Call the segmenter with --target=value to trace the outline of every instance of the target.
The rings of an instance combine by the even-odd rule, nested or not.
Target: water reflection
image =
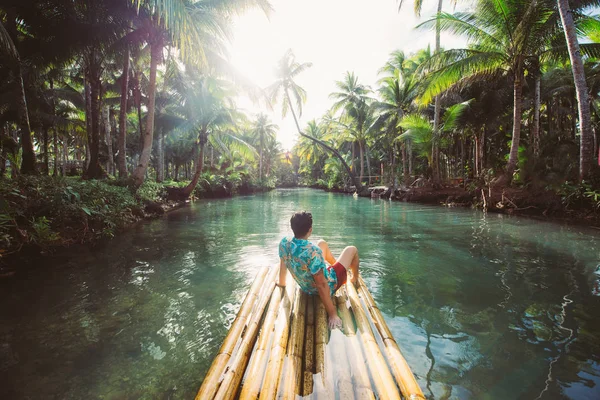
[[[335,252],[352,243],[359,247],[365,279],[408,361],[429,398],[441,399],[570,398],[600,398],[600,298],[594,294],[600,255],[600,235],[594,231],[467,210],[447,209],[364,199],[307,190],[283,190],[262,195],[216,201],[202,201],[133,230],[92,250],[74,249],[50,259],[39,260],[13,280],[0,283],[0,398],[191,398],[195,394],[258,268],[277,262],[277,242],[288,230],[290,214],[298,208],[312,211],[315,222],[315,239],[325,238]],[[345,359],[339,354],[326,354],[332,362]],[[344,387],[344,376],[337,378],[337,387]],[[335,332],[330,339],[333,344],[341,340]],[[347,349],[347,342],[330,350]],[[352,352],[344,351],[350,365]]]

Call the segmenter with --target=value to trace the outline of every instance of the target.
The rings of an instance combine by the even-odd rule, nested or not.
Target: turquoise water
[[[93,249],[80,248],[52,257],[38,258],[13,279],[0,281],[0,399],[70,399],[93,398],[116,399],[188,399],[194,396],[258,268],[277,263],[277,243],[288,231],[288,219],[294,210],[311,210],[315,221],[313,239],[326,238],[335,253],[350,243],[360,250],[364,277],[427,397],[433,399],[600,399],[600,297],[594,296],[595,271],[600,262],[600,231],[474,211],[363,199],[317,191],[292,189],[227,200],[201,201],[171,213],[161,219],[139,225],[115,239]]]

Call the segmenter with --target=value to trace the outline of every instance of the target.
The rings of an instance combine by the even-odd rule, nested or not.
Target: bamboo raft
[[[302,292],[288,273],[286,288],[275,287],[275,279],[279,268],[263,268],[258,273],[219,351],[205,377],[196,399],[294,399],[299,398],[316,399],[407,399],[416,400],[425,398],[372,296],[361,278],[358,289],[350,283],[338,290],[334,300],[343,323],[342,330],[328,331],[326,310],[318,296],[309,296]]]

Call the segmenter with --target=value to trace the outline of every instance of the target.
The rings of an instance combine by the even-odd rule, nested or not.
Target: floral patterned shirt
[[[313,276],[322,270],[327,281],[332,295],[335,291],[337,284],[337,277],[333,268],[328,268],[323,257],[322,250],[317,246],[307,240],[294,238],[290,239],[286,237],[281,240],[279,247],[279,257],[282,258],[287,268],[290,272],[301,289],[308,294],[318,294],[318,292]]]

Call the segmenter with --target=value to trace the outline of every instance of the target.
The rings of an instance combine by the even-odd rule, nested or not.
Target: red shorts
[[[347,279],[347,271],[345,267],[339,262],[336,262],[335,264],[327,268],[334,270],[336,274],[337,278],[337,285],[335,289],[336,290],[338,290],[342,285],[346,283]]]

